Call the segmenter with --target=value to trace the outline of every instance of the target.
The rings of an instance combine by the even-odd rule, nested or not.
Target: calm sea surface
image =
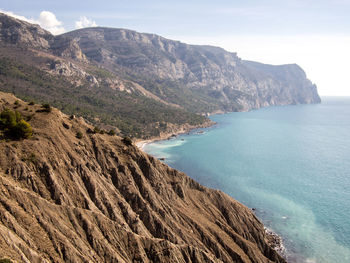
[[[171,166],[185,172],[190,176],[204,185],[222,190],[247,206],[256,209],[256,213],[266,226],[272,229],[283,238],[287,257],[290,262],[326,262],[341,263],[350,262],[350,97],[337,98],[325,97],[322,104],[275,107],[271,107],[249,112],[234,113],[212,116],[217,125],[212,128],[201,130],[205,133],[192,132],[188,135],[183,135],[171,140],[158,142],[146,145],[144,150],[154,156],[166,158],[165,162]]]

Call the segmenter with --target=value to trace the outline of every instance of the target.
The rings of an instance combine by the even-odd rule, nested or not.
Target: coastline
[[[169,132],[161,133],[161,135],[145,140],[140,139],[135,141],[135,145],[141,150],[144,151],[144,148],[147,144],[158,141],[168,140],[179,135],[188,133],[193,130],[203,128],[207,128],[212,126],[217,123],[213,121],[209,121],[201,125],[196,126],[188,125],[184,125],[177,129],[174,129]],[[271,229],[266,227],[263,223],[266,236],[267,243],[269,244],[271,248],[275,250],[280,256],[287,260],[286,251],[283,241],[282,237],[275,232]],[[232,198],[236,200],[233,196]],[[251,212],[255,214],[254,211]]]
[[[141,150],[143,151],[144,148],[147,144],[158,141],[167,140],[173,137],[175,137],[179,135],[188,133],[193,130],[203,128],[207,128],[212,126],[216,124],[217,123],[210,120],[200,125],[191,125],[187,124],[179,126],[172,127],[169,131],[163,132],[158,136],[153,137],[149,139],[136,139],[134,142],[137,147]]]
[[[264,227],[268,244],[276,251],[278,252],[278,254],[286,260],[287,260],[286,253],[286,249],[283,243],[283,241],[282,237],[269,228],[265,226]]]
[[[207,128],[217,124],[209,119],[208,121],[200,125],[192,125],[186,124],[178,126],[172,125],[172,127],[165,132],[161,132],[159,136],[152,137],[149,139],[136,139],[134,142],[137,147],[142,150],[143,150],[146,145],[153,142],[159,141],[166,140],[172,137],[176,137],[178,135],[184,134],[196,129],[203,128]],[[283,106],[289,106],[294,104],[287,104],[285,105],[271,105],[255,107],[245,108],[239,111],[240,112],[246,112],[254,110],[258,110],[266,107]],[[229,111],[217,110],[206,114],[207,117],[214,115],[221,114],[225,114],[235,112],[233,111]],[[303,104],[319,104],[316,102],[312,102],[310,103],[300,103]]]

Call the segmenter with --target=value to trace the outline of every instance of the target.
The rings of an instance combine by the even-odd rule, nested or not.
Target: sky
[[[149,0],[145,1],[137,0],[103,0],[95,1],[87,0],[83,1],[65,0],[55,1],[29,0],[0,0],[0,11],[11,15],[40,25],[54,34],[59,34],[79,28],[101,26],[132,29],[141,32],[154,33],[170,39],[178,40],[190,44],[208,44],[218,46],[232,52],[236,52],[242,59],[258,61],[269,64],[285,64],[296,63],[304,69],[309,79],[317,85],[320,96],[350,96],[350,87],[348,79],[350,58],[350,0],[226,0],[187,0],[167,1]]]

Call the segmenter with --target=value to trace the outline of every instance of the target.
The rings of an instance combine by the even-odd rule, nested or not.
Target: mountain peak
[[[32,24],[12,17],[2,13],[0,13],[0,40],[4,43],[36,48],[47,49],[50,47],[50,44],[53,39],[53,35],[49,32],[43,29],[38,25]]]

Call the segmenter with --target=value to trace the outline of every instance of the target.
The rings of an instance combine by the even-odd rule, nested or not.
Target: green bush
[[[0,263],[11,263],[13,262],[9,259],[5,258],[4,259],[0,259]]]
[[[5,109],[1,112],[0,117],[0,127],[2,130],[9,129],[15,126],[17,123],[19,116],[17,113],[17,112],[18,111],[14,112],[8,109]]]
[[[32,133],[32,128],[29,123],[22,119],[23,120],[20,120],[14,128],[15,137],[20,138],[27,138],[31,137]]]
[[[99,127],[95,126],[93,132],[96,133],[100,133],[101,131],[101,129]]]
[[[132,145],[132,139],[129,137],[124,137],[122,140],[122,141],[124,144],[129,146]]]
[[[35,105],[35,103],[36,102],[32,101],[27,104],[29,105]]]
[[[42,106],[43,110],[41,111],[47,112],[51,112],[52,110],[50,104],[43,104]]]
[[[84,138],[83,137],[82,131],[81,133],[80,131],[76,133],[76,138],[80,139]]]
[[[116,135],[116,132],[112,129],[108,131],[108,135],[112,136]]]
[[[12,111],[8,109],[5,109],[1,112],[0,117],[0,130],[2,130],[5,136],[8,137],[15,139],[27,138],[31,137],[33,132],[32,129],[31,125],[22,118],[21,114],[17,111]]]

